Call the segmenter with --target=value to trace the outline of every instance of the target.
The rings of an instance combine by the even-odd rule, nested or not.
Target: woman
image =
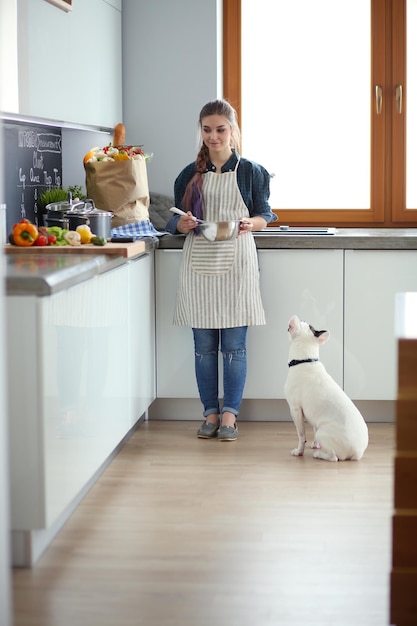
[[[256,248],[252,232],[263,229],[268,223],[277,219],[268,204],[270,175],[262,166],[241,157],[238,152],[240,144],[240,132],[235,111],[228,102],[220,100],[207,103],[200,112],[199,127],[202,142],[196,161],[184,168],[175,181],[175,204],[187,212],[187,216],[173,216],[165,227],[169,233],[187,235],[184,243],[174,319],[174,325],[191,326],[193,330],[195,354],[195,372],[205,420],[196,434],[199,438],[211,438],[217,436],[220,441],[235,441],[238,434],[237,421],[246,379],[246,338],[248,326],[266,324],[259,286],[259,270]],[[210,243],[200,235],[194,217],[210,221],[240,220],[239,236],[236,240]],[[224,394],[222,408],[218,396],[218,359],[219,343],[223,358],[223,382]]]

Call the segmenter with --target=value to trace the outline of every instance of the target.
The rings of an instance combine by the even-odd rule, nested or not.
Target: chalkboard
[[[62,187],[62,136],[60,127],[46,126],[38,124],[15,122],[8,122],[3,124],[5,183],[5,202],[7,206],[7,229],[9,233],[13,224],[23,217],[38,225],[43,225],[43,217],[37,203],[40,194],[47,189]]]

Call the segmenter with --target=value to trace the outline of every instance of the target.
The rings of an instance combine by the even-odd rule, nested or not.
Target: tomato
[[[44,234],[39,234],[37,238],[35,240],[33,244],[35,246],[44,246],[48,245],[48,240],[47,236],[43,235]]]
[[[51,245],[56,244],[57,240],[57,237],[54,235],[48,235],[47,240],[48,238],[48,245]]]

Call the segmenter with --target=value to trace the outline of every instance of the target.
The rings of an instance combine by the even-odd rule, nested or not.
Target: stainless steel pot
[[[97,236],[107,240],[111,238],[111,229],[112,219],[114,214],[112,212],[99,210],[100,209],[93,209],[87,213],[89,221],[89,225],[92,232]]]
[[[47,226],[59,226],[71,230],[76,230],[77,226],[85,224],[89,226],[93,234],[107,240],[111,238],[111,225],[114,213],[107,211],[103,211],[95,208],[94,201],[90,199],[76,203],[68,202],[58,202],[47,205],[47,215],[45,222]]]
[[[77,227],[81,225],[89,225],[88,211],[85,211],[82,205],[81,210],[75,209],[62,213],[60,209],[49,211],[45,220],[46,227],[54,226],[58,226],[65,229],[72,230],[76,230]],[[79,203],[83,205],[84,203]]]
[[[89,221],[88,214],[78,214],[66,213],[61,218],[56,217],[52,218],[48,217],[45,218],[45,224],[47,227],[56,226],[69,230],[76,230],[78,226],[83,225],[89,225]]]
[[[53,219],[62,218],[64,214],[70,211],[74,211],[78,212],[94,209],[94,201],[90,199],[86,199],[86,200],[73,203],[71,200],[67,201],[63,201],[51,203],[46,206],[47,216]]]
[[[87,218],[84,217],[85,213],[94,209],[94,201],[90,199],[73,203],[70,197],[68,201],[57,202],[48,204],[46,207],[47,214],[45,218],[45,222],[46,226],[57,226],[75,231],[78,225],[84,224],[88,224]]]

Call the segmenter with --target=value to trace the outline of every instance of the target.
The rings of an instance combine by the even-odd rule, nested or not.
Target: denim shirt
[[[270,187],[270,175],[264,167],[252,161],[241,157],[239,163],[237,170],[237,183],[244,202],[248,209],[251,217],[258,216],[264,218],[267,223],[278,220],[277,216],[273,213],[269,203]],[[196,168],[195,161],[184,168],[175,180],[174,189],[175,206],[182,208],[181,204],[185,191],[187,185],[196,172]],[[234,150],[232,155],[226,163],[221,168],[221,173],[233,171],[235,168],[239,157],[238,153]],[[167,223],[165,229],[168,232],[172,234],[178,234],[176,226],[180,216],[174,215]],[[206,171],[216,171],[215,165],[208,161]]]

